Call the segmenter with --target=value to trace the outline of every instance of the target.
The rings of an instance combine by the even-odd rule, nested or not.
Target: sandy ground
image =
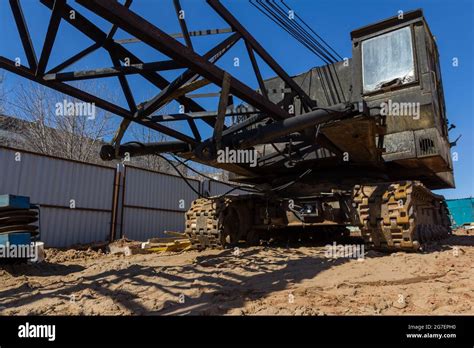
[[[474,230],[470,235],[460,232],[424,253],[403,253],[385,254],[368,250],[363,261],[345,258],[330,259],[325,257],[325,245],[293,247],[255,247],[221,251],[187,252],[169,255],[156,254],[125,256],[105,254],[93,251],[67,251],[47,250],[47,263],[27,265],[0,266],[0,315],[139,315],[171,314],[176,315],[314,315],[469,314],[474,314]]]

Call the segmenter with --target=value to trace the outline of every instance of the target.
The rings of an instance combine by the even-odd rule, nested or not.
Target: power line
[[[294,17],[290,18],[290,14],[291,8],[282,0],[280,0],[281,6],[276,0],[250,0],[250,3],[263,14],[270,19],[318,57],[327,64],[331,64],[343,59],[338,53],[297,14],[295,12]]]

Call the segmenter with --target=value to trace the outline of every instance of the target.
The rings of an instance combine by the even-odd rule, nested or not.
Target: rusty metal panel
[[[189,208],[192,201],[196,199],[198,195],[190,189],[180,177],[131,167],[126,167],[125,198],[124,204],[138,207],[157,208],[172,210],[182,210],[183,212]],[[188,178],[188,182],[199,192],[199,181]]]
[[[130,239],[142,241],[145,241],[153,237],[165,237],[164,231],[172,231],[183,232],[185,227],[185,214],[182,212],[176,212],[164,211],[147,209],[124,207],[123,236]]]

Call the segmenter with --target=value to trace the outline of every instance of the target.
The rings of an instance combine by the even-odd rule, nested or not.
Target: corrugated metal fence
[[[184,212],[189,208],[192,201],[199,196],[187,186],[180,177],[175,176],[132,167],[125,167],[125,185],[123,205],[122,233],[128,238],[136,240],[146,240],[151,237],[156,237],[166,230],[177,231],[183,231],[184,227]],[[189,179],[188,181],[198,193],[200,189],[200,182],[197,180]]]
[[[23,151],[4,148],[0,148],[0,193],[29,196],[32,203],[40,205],[40,223],[41,239],[49,246],[69,246],[75,244],[107,240],[110,233],[110,223],[112,215],[113,189],[115,170],[111,168],[39,155]]]
[[[184,212],[189,208],[191,202],[199,196],[177,176],[128,166],[114,168],[68,160],[4,147],[0,147],[0,194],[11,194],[29,196],[32,202],[41,206],[40,226],[41,238],[47,246],[61,247],[103,241],[123,236],[136,240],[146,240],[151,237],[163,236],[164,231],[184,231]],[[230,190],[231,186],[215,182],[201,182],[194,179],[187,180],[195,191],[203,192],[203,188],[212,195],[222,194]],[[232,193],[239,193],[238,189]]]
[[[452,219],[452,226],[457,227],[474,222],[474,198],[470,197],[469,198],[457,199],[450,199],[446,200]]]

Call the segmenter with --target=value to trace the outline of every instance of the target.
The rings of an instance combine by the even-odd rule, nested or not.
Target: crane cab
[[[437,45],[421,10],[414,10],[371,25],[360,28],[351,32],[353,54],[352,61],[352,87],[354,99],[363,100],[368,104],[372,114],[379,114],[385,118],[386,130],[383,141],[385,151],[383,155],[384,162],[392,162],[396,170],[412,170],[433,188],[454,187],[445,105]]]

